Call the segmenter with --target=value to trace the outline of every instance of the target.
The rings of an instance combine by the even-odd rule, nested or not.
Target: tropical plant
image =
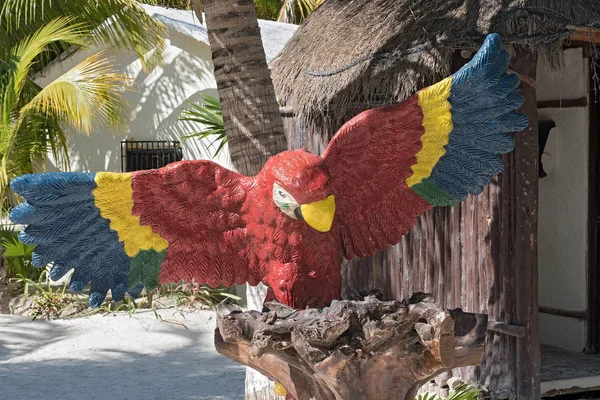
[[[130,319],[138,308],[136,303],[130,296],[126,296],[120,304],[116,303],[112,301],[105,301],[105,303],[92,311],[92,314],[100,313],[111,314],[118,312],[124,311],[128,312]]]
[[[60,17],[45,25],[15,45],[9,55],[0,61],[4,67],[0,72],[0,79],[3,89],[0,93],[0,155],[2,159],[0,167],[0,196],[3,200],[7,198],[9,180],[13,177],[25,173],[33,172],[40,169],[49,150],[66,166],[68,159],[65,135],[61,123],[69,123],[82,132],[89,133],[100,122],[114,125],[122,121],[123,113],[126,107],[121,95],[122,88],[128,81],[127,76],[113,72],[108,60],[99,53],[91,56],[43,88],[36,85],[30,78],[35,63],[51,44],[58,42],[84,46],[88,36],[81,28],[81,24],[74,24],[72,18]]]
[[[209,138],[213,139],[209,147],[217,143],[218,145],[213,157],[216,157],[223,148],[227,142],[227,137],[224,125],[220,101],[216,98],[208,95],[204,95],[201,100],[201,104],[189,103],[189,108],[184,110],[179,120],[189,121],[202,124],[204,127],[199,131],[183,136],[183,139],[188,139],[195,138],[199,140]]]
[[[250,176],[256,175],[269,157],[287,149],[287,143],[275,93],[266,61],[255,10],[252,0],[203,0],[209,39],[211,43],[215,76],[220,101],[222,106],[223,120],[227,134],[229,151],[234,168],[240,173]],[[244,46],[238,46],[239,35],[245,35]]]
[[[221,102],[224,122],[232,164],[237,171],[248,176],[254,176],[260,171],[268,158],[287,149],[287,142],[274,88],[271,79],[260,34],[255,8],[252,0],[203,0],[219,98]],[[260,378],[260,374],[249,368],[247,372],[246,399],[262,398],[266,399],[275,396],[273,388],[268,379]],[[200,14],[199,0],[192,0],[192,7],[198,18],[203,18]],[[244,34],[244,46],[239,46],[239,37]],[[255,381],[265,383],[257,385],[249,383]],[[247,292],[252,296],[251,290],[247,288]]]
[[[428,393],[424,393],[417,396],[415,400],[478,400],[481,393],[479,389],[466,385],[459,385],[451,391],[448,397],[444,399],[434,394]]]
[[[32,256],[35,246],[24,244],[18,239],[18,233],[11,229],[2,229],[0,232],[0,239],[3,250],[3,254],[2,255],[8,265],[8,276],[11,277],[20,276],[34,280],[38,280],[43,270],[39,268],[34,267],[32,261]]]
[[[124,50],[132,50],[143,60],[148,61],[147,56],[150,51],[153,57],[149,59],[156,62],[160,61],[161,51],[151,50],[164,48],[164,26],[147,14],[136,0],[107,0],[103,1],[91,0],[0,0],[0,58],[4,60],[6,55],[16,44],[21,42],[55,19],[65,17],[71,19],[73,24],[78,24],[81,32],[85,36],[85,44],[105,45]],[[40,70],[50,61],[58,56],[66,49],[73,46],[73,43],[65,43],[59,40],[48,44],[47,51],[38,58],[34,72]]]
[[[39,318],[51,320],[60,318],[65,309],[75,300],[73,295],[66,293],[67,284],[55,288],[51,285],[49,280],[45,278],[45,284],[22,276],[10,279],[14,282],[23,285],[25,294],[29,296],[30,288],[32,288],[36,291],[32,294],[33,300],[30,308],[30,317],[35,320]]]
[[[227,292],[228,288],[211,288],[210,286],[201,284],[192,279],[190,282],[184,282],[177,286],[171,294],[175,301],[177,306],[185,305],[189,307],[195,307],[198,303],[202,306],[208,306],[209,308],[213,308],[220,302],[226,299],[239,300],[241,299],[239,297]]]
[[[317,8],[325,0],[255,0],[258,18],[275,20],[293,24],[300,23],[307,18],[309,14]]]
[[[254,0],[257,17],[261,19],[272,20],[288,23],[297,24],[302,22],[313,11],[326,0]],[[156,5],[161,5],[189,9],[194,2],[189,0],[140,0],[144,3]],[[199,9],[203,9],[202,0],[197,3]]]

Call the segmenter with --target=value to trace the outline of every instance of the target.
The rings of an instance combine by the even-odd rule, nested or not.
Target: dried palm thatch
[[[405,99],[419,89],[449,75],[451,54],[456,49],[475,50],[482,42],[487,33],[498,32],[509,49],[513,46],[529,46],[543,59],[554,66],[560,65],[561,47],[575,31],[593,31],[600,27],[600,1],[596,0],[327,0],[299,29],[278,58],[271,63],[272,75],[278,93],[283,102],[294,107],[295,114],[306,121],[318,121],[325,115],[329,115],[336,123],[343,122],[364,109]]]

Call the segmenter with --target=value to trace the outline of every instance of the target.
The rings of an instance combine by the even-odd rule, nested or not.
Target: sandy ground
[[[187,327],[157,319],[152,311],[138,311],[130,318],[128,314],[110,315],[98,315],[70,320],[46,321],[33,321],[23,316],[0,315],[0,399],[18,400],[39,398],[68,400],[91,399],[115,400],[154,399],[222,399],[235,400],[244,398],[245,368],[216,353],[213,342],[213,330],[215,326],[215,313],[208,311],[199,311],[182,315],[169,310],[161,310],[162,318],[182,321]]]

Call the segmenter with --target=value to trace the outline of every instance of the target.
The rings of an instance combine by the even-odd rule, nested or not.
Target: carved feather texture
[[[77,291],[92,283],[90,305],[98,306],[109,289],[117,301],[127,292],[135,297],[143,287],[152,288],[161,283],[192,279],[213,286],[248,282],[254,286],[261,280],[269,286],[269,296],[294,308],[323,307],[341,295],[340,265],[343,257],[366,256],[397,242],[430,207],[450,205],[480,191],[503,167],[498,155],[512,150],[515,141],[506,133],[525,129],[528,118],[516,112],[524,100],[515,91],[520,82],[518,76],[507,73],[509,59],[497,35],[490,35],[472,61],[452,76],[395,105],[365,111],[346,123],[336,134],[321,158],[302,150],[284,152],[270,158],[257,177],[246,177],[207,161],[182,161],[157,170],[120,174],[53,173],[18,177],[10,186],[28,201],[11,211],[12,221],[29,225],[20,236],[23,242],[37,245],[33,263],[40,266],[54,261],[51,277],[58,278],[74,267],[71,289]],[[331,196],[335,197],[335,214],[329,232],[316,231],[300,216],[285,214],[273,200],[273,185],[284,189],[299,206],[312,205]]]
[[[128,289],[127,278],[129,260],[124,251],[123,243],[119,241],[116,232],[110,229],[109,221],[101,217],[98,209],[95,205],[92,190],[96,187],[95,174],[77,173],[49,173],[44,174],[20,176],[11,182],[11,189],[27,198],[27,202],[13,209],[10,216],[13,222],[29,225],[20,235],[20,240],[26,243],[37,244],[33,258],[34,265],[41,267],[49,263],[55,262],[50,274],[54,278],[60,278],[71,269],[75,268],[70,284],[70,289],[75,292],[82,291],[91,280],[92,284],[89,302],[92,307],[102,304],[109,288],[116,300],[122,299]]]
[[[371,255],[376,250],[398,242],[414,224],[417,217],[433,206],[451,205],[466,198],[467,194],[479,194],[492,177],[504,169],[498,155],[513,150],[514,140],[506,133],[523,130],[529,124],[525,115],[515,112],[523,103],[523,97],[515,92],[519,84],[518,76],[507,73],[510,55],[503,50],[499,36],[494,34],[488,36],[474,59],[452,76],[419,92],[409,99],[397,105],[365,111],[344,125],[331,142],[324,155],[324,163],[332,178],[333,189],[337,199],[344,252],[346,257]]]
[[[165,259],[161,266],[159,279],[160,283],[196,280],[214,286],[240,284],[249,281],[255,286],[261,278],[249,273],[248,252],[248,242],[241,209],[253,180],[223,168],[209,161],[182,161],[157,170],[137,172],[132,175],[133,203],[132,215],[139,216],[142,225],[151,227],[153,232],[168,242]]]

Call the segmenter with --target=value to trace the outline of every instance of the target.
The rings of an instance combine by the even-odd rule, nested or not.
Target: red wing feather
[[[253,183],[253,179],[228,170],[210,161],[182,161],[157,170],[136,172],[133,176],[134,215],[139,215],[141,224],[151,226],[153,231],[158,234],[169,243],[164,261],[161,266],[160,275],[160,282],[177,282],[182,279],[189,281],[193,278],[198,282],[205,283],[215,287],[221,284],[229,286],[235,283],[241,284],[247,281],[255,286],[262,277],[253,272],[248,260],[249,245],[241,210],[248,191]]]
[[[330,174],[337,205],[336,219],[341,226],[341,233],[346,257],[368,255],[391,244],[396,244],[413,225],[417,217],[433,206],[449,206],[465,199],[469,194],[478,195],[492,178],[503,170],[503,165],[498,156],[514,149],[514,140],[506,133],[523,131],[528,124],[527,116],[514,111],[522,106],[523,98],[515,91],[520,82],[517,75],[507,74],[510,58],[497,35],[491,33],[471,61],[450,77],[422,90],[407,100],[396,105],[365,111],[344,125],[332,140],[324,155],[324,163]]]
[[[432,206],[408,187],[406,181],[412,173],[411,166],[416,163],[416,155],[421,148],[421,137],[424,131],[422,124],[423,115],[416,96],[404,102],[396,105],[368,110],[355,117],[344,125],[332,140],[323,156],[325,165],[331,176],[331,182],[336,198],[336,221],[341,225],[342,239],[346,257],[371,255],[376,249],[383,249],[389,244],[398,243],[401,238],[414,224],[417,216],[422,214]]]

